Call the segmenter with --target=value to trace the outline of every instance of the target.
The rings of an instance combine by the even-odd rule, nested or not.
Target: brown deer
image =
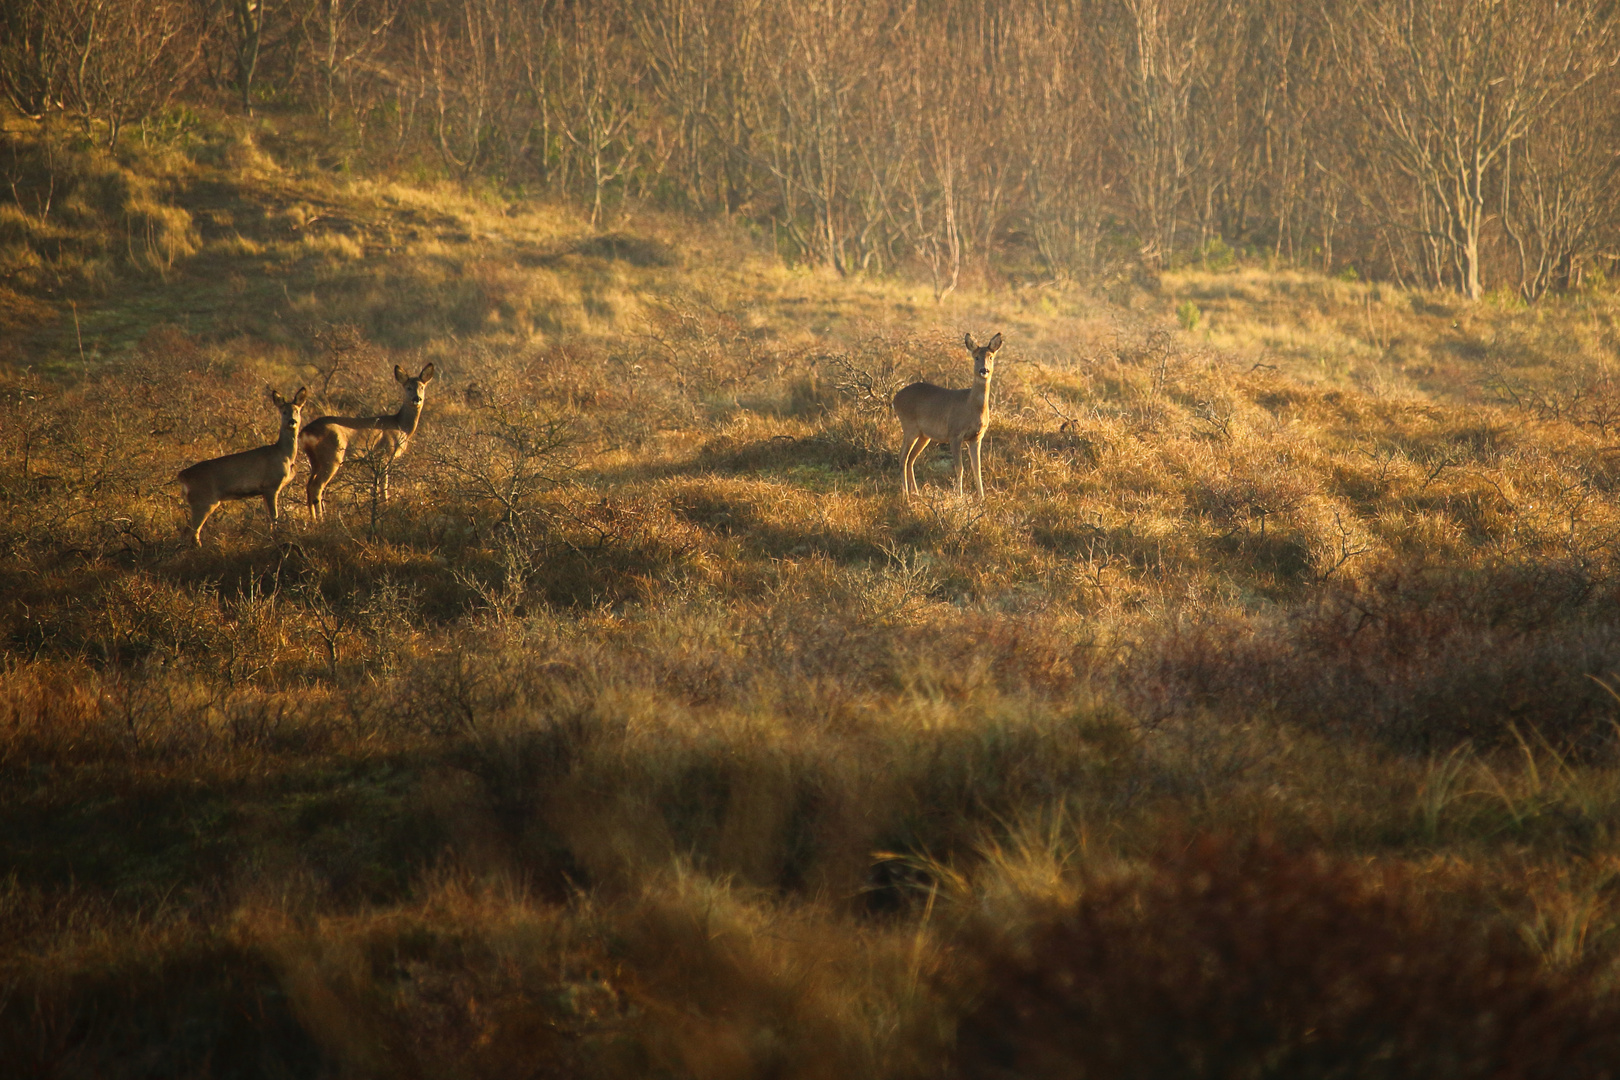
[[[312,517],[319,519],[324,513],[323,492],[352,450],[385,454],[381,476],[381,494],[387,500],[388,468],[405,450],[418,425],[425,401],[425,386],[436,378],[435,366],[429,362],[416,377],[409,376],[396,364],[394,374],[403,391],[403,402],[395,414],[370,417],[322,416],[305,425],[299,437],[299,443],[310,463],[311,473],[307,488],[307,503]]]
[[[965,334],[965,346],[973,357],[975,381],[969,389],[948,389],[920,381],[906,386],[895,394],[892,405],[903,431],[903,491],[907,497],[920,492],[914,473],[914,464],[931,441],[951,444],[957,493],[963,495],[964,481],[963,445],[969,450],[979,499],[984,497],[981,466],[981,445],[989,420],[989,387],[994,368],[994,355],[1002,345],[1002,335],[998,332],[986,345],[977,345],[972,334]]]
[[[273,402],[282,415],[279,439],[272,444],[199,462],[179,472],[177,476],[191,511],[191,530],[193,545],[200,547],[202,526],[222,501],[262,497],[274,526],[278,519],[278,497],[293,477],[301,410],[308,397],[308,391],[301,386],[290,402],[272,388],[268,388]]]

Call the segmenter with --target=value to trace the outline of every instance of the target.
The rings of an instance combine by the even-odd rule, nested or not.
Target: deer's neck
[[[403,403],[393,418],[398,430],[407,438],[413,436],[419,421],[423,408],[423,402],[417,401],[408,401]]]
[[[990,377],[975,377],[974,383],[969,394],[968,402],[970,411],[982,420],[989,414],[989,400],[988,393],[990,382]]]
[[[277,442],[275,446],[279,455],[291,459],[296,455],[296,445],[299,429],[297,422],[292,424],[284,424],[281,428]]]

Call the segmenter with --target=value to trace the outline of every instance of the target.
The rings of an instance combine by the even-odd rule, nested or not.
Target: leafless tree
[[[1551,290],[1565,291],[1577,284],[1583,260],[1589,257],[1605,235],[1612,236],[1620,200],[1620,135],[1612,108],[1605,107],[1617,93],[1611,75],[1592,91],[1569,101],[1545,123],[1505,153],[1498,185],[1501,195],[1500,217],[1518,260],[1520,294],[1531,301]]]
[[[63,109],[68,70],[69,43],[57,14],[58,4],[50,0],[16,0],[0,10],[0,89],[15,108],[24,115],[39,118],[52,109]]]
[[[1110,132],[1117,141],[1126,172],[1122,179],[1128,191],[1144,260],[1151,268],[1167,263],[1178,242],[1181,221],[1193,177],[1210,149],[1199,142],[1195,113],[1213,50],[1204,41],[1229,14],[1224,0],[1115,0],[1101,7],[1103,17],[1095,25],[1096,48],[1105,74],[1102,87],[1109,105]]]
[[[767,40],[761,52],[760,82],[753,99],[753,122],[764,134],[758,160],[776,182],[778,191],[776,221],[797,248],[811,258],[848,274],[852,269],[849,250],[851,237],[859,231],[851,223],[860,176],[850,153],[854,136],[852,125],[858,102],[873,85],[869,63],[878,53],[875,40],[884,28],[876,11],[855,4],[785,5],[765,28]]]
[[[209,0],[216,5],[226,28],[232,77],[243,111],[249,114],[253,112],[253,95],[265,58],[278,52],[290,52],[288,46],[297,38],[308,0]]]
[[[340,89],[353,93],[356,72],[373,70],[377,59],[389,43],[388,36],[400,14],[404,0],[316,0],[305,25],[306,46],[313,59],[318,76],[323,122],[332,125]]]
[[[1620,137],[1620,23],[1611,0],[934,0],[609,0],[588,4],[549,0],[15,0],[0,6],[0,92],[28,116],[74,111],[108,139],[185,91],[201,46],[215,85],[229,85],[249,110],[263,84],[308,107],[357,146],[378,117],[388,116],[397,153],[436,155],[455,176],[494,175],[575,200],[598,225],[616,199],[650,198],[692,210],[742,216],[770,228],[784,254],[852,273],[919,272],[943,299],[967,273],[1101,274],[1138,261],[1151,270],[1243,249],[1282,263],[1358,271],[1478,294],[1514,282],[1528,299],[1576,285],[1584,268],[1620,246],[1615,140]]]
[[[621,53],[626,42],[614,22],[615,13],[608,4],[575,6],[564,25],[565,38],[558,67],[556,100],[560,130],[570,145],[582,191],[589,200],[591,224],[596,225],[602,218],[605,193],[639,162],[643,98],[633,70]]]
[[[527,128],[513,122],[520,103],[516,92],[521,86],[524,13],[518,0],[457,0],[445,10],[421,22],[415,34],[418,93],[429,103],[433,143],[446,164],[464,178],[491,162],[493,145],[518,129],[520,141]]]
[[[21,0],[0,18],[0,85],[18,109],[36,117],[52,110],[77,112],[89,133],[97,123],[104,124],[107,144],[115,143],[126,125],[145,119],[166,106],[186,85],[200,58],[201,39],[193,8],[163,0],[148,4],[132,0]]]
[[[1371,181],[1367,195],[1374,196],[1384,184],[1403,182],[1414,194],[1403,208],[1385,199],[1383,206],[1394,224],[1435,243],[1459,290],[1472,299],[1482,295],[1481,238],[1489,214],[1492,175],[1515,143],[1525,138],[1554,109],[1614,63],[1615,23],[1601,0],[1548,4],[1535,0],[1351,0],[1329,20],[1330,39],[1349,102],[1359,118],[1362,160]]]

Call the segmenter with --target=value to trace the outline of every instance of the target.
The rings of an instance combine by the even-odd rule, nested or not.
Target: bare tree
[[[812,258],[847,274],[851,269],[847,251],[853,230],[848,219],[850,189],[859,182],[859,173],[851,159],[852,133],[850,126],[857,100],[871,85],[869,64],[877,53],[872,40],[884,27],[858,4],[788,5],[777,12],[777,21],[768,27],[769,39],[762,51],[761,84],[754,100],[756,125],[766,133],[759,160],[778,185],[779,203],[776,220],[797,248]]]
[[[59,5],[51,0],[16,0],[0,9],[0,90],[17,110],[27,116],[39,118],[52,109],[62,109],[68,72],[69,42],[57,13]]]
[[[1194,111],[1201,106],[1197,96],[1213,51],[1204,41],[1227,15],[1225,0],[1111,0],[1094,28],[1104,76],[1102,89],[1109,104],[1110,126],[1126,168],[1124,177],[1145,261],[1151,269],[1166,264],[1177,245],[1181,219],[1191,180],[1208,149],[1198,142]]]
[[[1499,185],[1501,196],[1500,217],[1518,260],[1520,294],[1531,301],[1552,290],[1567,290],[1577,283],[1583,259],[1591,254],[1605,233],[1612,236],[1620,197],[1620,156],[1616,152],[1616,116],[1607,103],[1615,100],[1612,76],[1590,93],[1573,98],[1543,124],[1504,154]]]
[[[695,205],[720,200],[724,181],[725,149],[716,143],[724,136],[713,118],[724,93],[727,28],[722,4],[713,0],[652,0],[627,6],[626,13],[639,50],[660,98],[669,112],[677,163],[675,172],[688,200]]]
[[[429,18],[417,27],[415,56],[419,95],[431,103],[432,140],[445,163],[465,178],[489,163],[498,140],[512,136],[524,61],[522,53],[524,14],[516,0],[456,0],[448,16]],[[526,125],[516,125],[526,134]]]
[[[1614,63],[1615,27],[1601,0],[1548,4],[1535,0],[1351,0],[1329,20],[1331,43],[1350,104],[1361,122],[1360,145],[1372,197],[1383,183],[1403,181],[1415,191],[1405,210],[1384,203],[1395,224],[1432,242],[1450,265],[1451,280],[1469,298],[1481,296],[1481,236],[1486,223],[1492,173],[1515,143],[1527,136],[1548,113]]]
[[[332,125],[340,87],[352,91],[352,81],[357,70],[369,68],[388,44],[388,35],[400,13],[404,0],[316,0],[310,17],[305,22],[306,46],[314,60],[319,83],[323,121],[328,126]]]
[[[1092,60],[1085,16],[1071,5],[1052,4],[1028,11],[1017,35],[1017,65],[1024,73],[1007,102],[1007,124],[1028,164],[1027,187],[1019,209],[1042,263],[1054,278],[1102,271],[1102,241],[1106,223],[1117,218],[1116,185],[1119,163],[1107,131],[1099,81],[1090,76]]]
[[[0,92],[29,116],[72,110],[108,139],[185,90],[202,41],[215,83],[232,87],[248,110],[265,82],[300,89],[329,126],[349,117],[351,136],[386,114],[400,152],[435,151],[452,175],[498,175],[575,199],[598,225],[616,199],[646,197],[768,224],[782,251],[853,274],[912,268],[943,298],[970,272],[1106,273],[1130,258],[1153,270],[1230,246],[1329,271],[1343,267],[1480,294],[1488,279],[1517,277],[1527,299],[1570,286],[1619,236],[1620,163],[1611,151],[1620,130],[1620,27],[1611,0],[1074,0],[633,0],[15,0],[0,4]]]
[[[234,82],[244,112],[251,115],[253,108],[253,91],[266,56],[286,45],[297,33],[302,15],[301,0],[213,0],[222,12],[227,31]]]
[[[199,59],[201,38],[192,8],[173,2],[140,3],[135,0],[24,0],[0,19],[0,85],[18,108],[35,116],[54,110],[78,112],[88,134],[98,122],[106,125],[107,144],[115,143],[126,125],[143,120],[164,107],[186,86]]]
[[[621,46],[626,43],[615,33],[614,12],[606,5],[584,5],[574,7],[564,29],[567,35],[559,65],[556,104],[562,133],[572,147],[571,154],[590,204],[590,221],[594,226],[601,220],[605,193],[640,161],[641,146],[638,137],[642,118],[642,99],[633,68],[626,62]]]

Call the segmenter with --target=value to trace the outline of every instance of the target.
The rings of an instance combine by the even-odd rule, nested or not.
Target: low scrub
[[[1173,329],[1176,289],[1214,287],[1187,270],[1144,316],[1066,286],[953,292],[789,270],[721,226],[625,217],[609,234],[508,196],[311,174],[240,141],[188,149],[156,132],[148,155],[28,143],[19,162],[73,176],[66,203],[0,211],[0,254],[44,282],[106,259],[107,288],[71,285],[69,319],[8,341],[0,401],[0,1060],[102,1075],[836,1076],[1013,1075],[1599,1075],[1613,1056],[1620,853],[1614,480],[1600,376],[1600,355],[1520,309],[1461,310],[1380,286],[1414,343],[1336,370],[1315,347],[1253,347],[1294,303],[1326,335],[1389,326],[1359,283],[1234,273],[1191,332]],[[275,420],[264,387],[312,392],[305,416],[391,413],[400,399],[393,368],[438,371],[407,454],[344,462],[317,523],[305,513],[302,463],[274,525],[258,501],[222,507],[192,549],[174,473],[195,461],[268,443]],[[923,456],[918,498],[903,499],[892,391],[918,377],[957,387],[969,379],[958,323],[1005,333],[984,454],[988,499],[958,498],[945,452]],[[1594,343],[1614,312],[1596,296],[1565,314]],[[1420,379],[1413,365],[1444,355],[1460,365]]]

